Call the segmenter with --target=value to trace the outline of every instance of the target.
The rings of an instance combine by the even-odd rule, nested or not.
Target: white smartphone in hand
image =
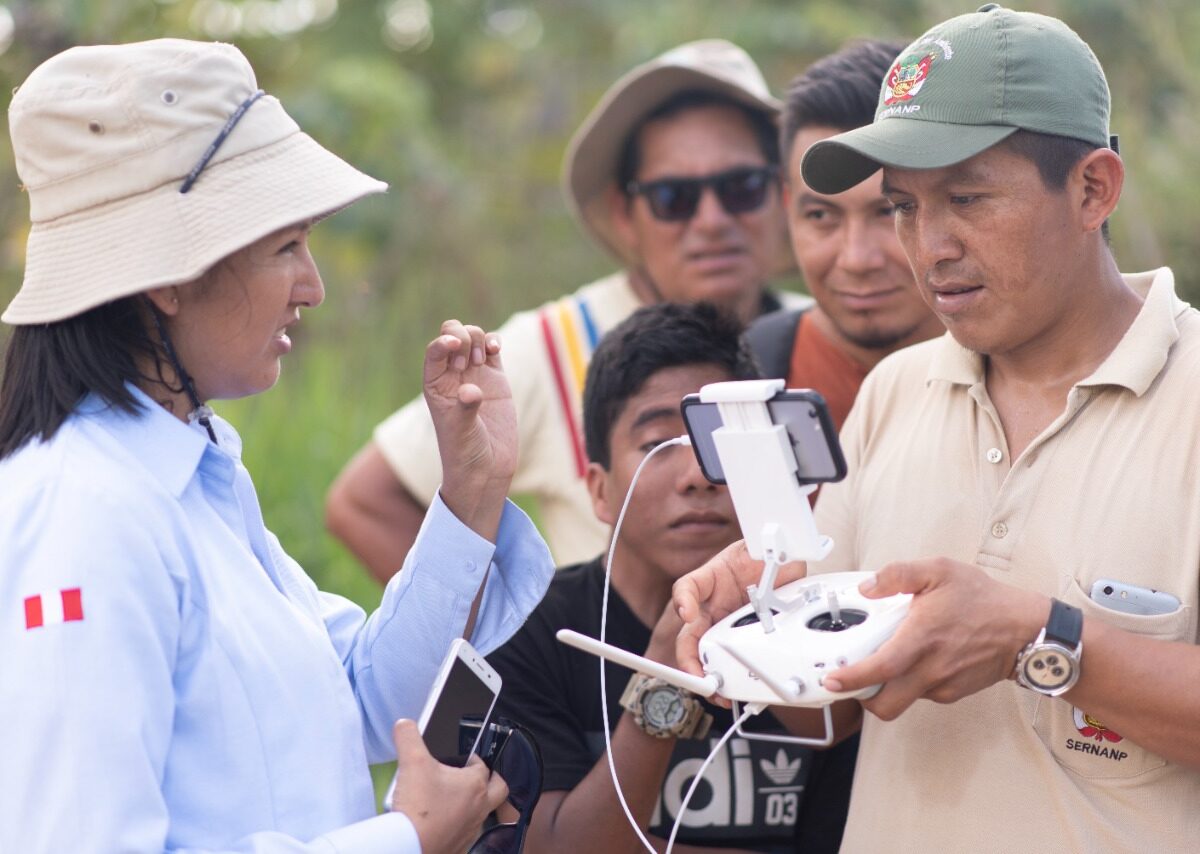
[[[501,677],[465,639],[458,638],[451,644],[418,722],[418,726],[432,755],[445,764],[460,766],[465,764],[470,754],[477,751],[479,739],[488,722],[502,683]]]
[[[477,752],[502,684],[501,677],[465,639],[458,638],[451,643],[418,721],[418,727],[431,754],[441,763],[459,767],[464,766],[470,755]],[[396,781],[394,777],[384,799],[385,808],[390,810]]]

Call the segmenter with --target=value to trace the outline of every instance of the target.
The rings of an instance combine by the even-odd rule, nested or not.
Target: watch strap
[[[635,673],[628,681],[619,701],[620,706],[631,713],[635,725],[645,733],[660,738],[676,737],[681,738],[703,738],[707,733],[713,721],[712,716],[706,712],[698,697],[690,691],[672,685],[661,678],[641,673]],[[652,725],[645,720],[641,703],[641,697],[650,690],[662,686],[669,686],[679,694],[681,700],[688,710],[682,722],[672,731],[664,731]]]
[[[702,702],[696,697],[695,702],[694,720],[690,720],[690,725],[686,733],[680,736],[681,738],[696,739],[702,739],[706,737],[713,723],[713,716],[705,711]]]
[[[1083,616],[1082,611],[1057,599],[1052,599],[1049,617],[1045,627],[1045,638],[1062,644],[1073,651],[1080,643],[1082,634]]]
[[[635,698],[637,698],[645,685],[652,677],[642,673],[635,672],[627,682],[619,700],[619,705],[626,710],[640,715],[640,708],[635,703]]]
[[[1073,688],[1080,676],[1082,649],[1082,610],[1052,598],[1047,624],[1039,631],[1038,637],[1018,653],[1014,675],[1019,685],[1049,697],[1058,697]]]

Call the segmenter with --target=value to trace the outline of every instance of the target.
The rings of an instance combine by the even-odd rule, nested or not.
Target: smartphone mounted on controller
[[[796,479],[802,485],[839,481],[845,477],[847,469],[835,427],[824,399],[818,392],[808,389],[790,389],[780,391],[765,402],[772,423],[784,426],[796,463]],[[727,482],[713,433],[724,425],[718,402],[702,402],[700,394],[688,394],[682,401],[681,408],[686,427],[702,471],[710,482],[723,485]]]

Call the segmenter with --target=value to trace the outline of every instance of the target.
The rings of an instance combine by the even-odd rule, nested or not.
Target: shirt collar
[[[94,393],[88,394],[76,410],[79,415],[92,421],[116,440],[174,496],[179,497],[196,472],[205,453],[225,451],[236,459],[240,454],[240,439],[230,425],[222,419],[214,418],[214,425],[222,446],[220,450],[210,442],[204,429],[198,424],[185,424],[134,385],[127,383],[126,388],[142,408],[138,413],[132,414],[122,411]]]
[[[1129,389],[1139,396],[1147,390],[1164,366],[1170,349],[1179,336],[1176,317],[1189,306],[1176,296],[1172,271],[1165,267],[1151,272],[1123,275],[1126,284],[1145,300],[1133,322],[1115,348],[1090,376],[1079,382],[1079,386],[1119,385]],[[926,377],[926,384],[938,380],[961,385],[974,385],[985,380],[984,356],[961,346],[948,331],[939,341]]]
[[[1176,296],[1173,273],[1166,267],[1150,272],[1125,275],[1126,284],[1144,299],[1143,305],[1132,323],[1116,347],[1089,377],[1079,383],[1080,386],[1118,385],[1127,388],[1139,397],[1150,387],[1165,365],[1171,348],[1180,336],[1176,318],[1189,306]]]
[[[936,345],[926,378],[926,385],[938,380],[954,384],[973,385],[983,381],[985,377],[984,362],[982,355],[959,344],[950,333],[946,332]]]

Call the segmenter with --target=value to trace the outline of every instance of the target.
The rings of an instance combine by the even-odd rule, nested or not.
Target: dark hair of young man
[[[640,137],[642,129],[654,121],[669,118],[687,110],[716,106],[725,106],[735,108],[743,114],[753,131],[766,163],[777,166],[780,162],[778,131],[772,116],[764,111],[754,109],[735,99],[716,93],[700,90],[686,90],[669,98],[640,120],[627,135],[618,161],[616,177],[618,189],[624,194],[629,183],[636,179],[640,164]]]
[[[789,162],[794,138],[802,128],[821,125],[841,132],[872,124],[883,80],[905,46],[903,42],[879,40],[858,40],[815,62],[791,82],[787,90],[781,121],[780,138],[783,162]]]
[[[726,370],[731,380],[759,378],[758,366],[741,336],[742,327],[738,321],[709,303],[700,302],[688,305],[665,303],[641,308],[605,335],[593,355],[586,377],[583,401],[583,420],[586,448],[590,460],[608,469],[611,463],[610,433],[630,398],[638,394],[651,376],[664,369],[690,365],[714,365]]]
[[[142,379],[135,360],[140,353],[158,360],[159,349],[148,335],[138,297],[129,297],[96,307],[75,317],[53,323],[14,327],[8,344],[0,388],[0,459],[7,457],[31,439],[50,440],[86,393],[94,392],[118,409],[134,414],[141,406],[125,385]]]

